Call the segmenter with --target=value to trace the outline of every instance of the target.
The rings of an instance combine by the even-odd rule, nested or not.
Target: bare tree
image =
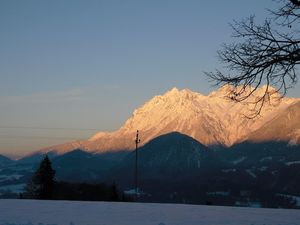
[[[299,25],[300,15],[300,0],[278,0],[280,6],[278,10],[274,11],[269,10],[270,14],[270,18],[266,18],[262,24],[256,24],[254,15],[248,18],[239,22],[235,21],[231,25],[233,32],[233,38],[237,41],[230,44],[224,44],[218,54],[220,60],[224,67],[228,69],[228,74],[224,73],[219,70],[205,74],[217,85],[230,84],[236,87],[230,91],[229,96],[233,101],[243,102],[253,96],[260,86],[264,84],[266,87],[263,95],[257,96],[250,103],[254,103],[254,113],[252,117],[258,115],[267,99],[274,93],[280,93],[283,97],[289,88],[293,87],[297,80],[297,76],[296,72],[297,66],[300,62],[300,50],[299,46],[300,42],[300,29]],[[270,86],[272,86],[276,89],[270,92]]]

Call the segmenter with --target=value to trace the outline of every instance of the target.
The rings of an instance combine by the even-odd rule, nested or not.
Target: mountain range
[[[32,153],[17,161],[11,161],[0,156],[0,197],[10,196],[8,192],[1,192],[6,189],[23,187],[37,167],[46,152],[51,159],[58,180],[73,182],[94,182],[117,183],[120,190],[129,190],[134,187],[135,161],[135,143],[136,131],[139,130],[141,141],[138,152],[138,167],[139,187],[145,192],[140,201],[207,203],[212,202],[216,204],[239,205],[241,201],[246,205],[251,205],[253,201],[258,201],[268,207],[297,207],[293,196],[300,196],[300,99],[282,97],[272,89],[268,89],[272,94],[268,98],[259,115],[253,119],[246,118],[252,106],[232,101],[226,97],[233,87],[227,85],[207,95],[203,95],[187,89],[180,90],[173,88],[162,95],[156,96],[134,111],[132,115],[119,130],[112,132],[101,132],[97,133],[87,140],[71,142],[42,149]],[[248,101],[253,101],[265,93],[267,87],[262,87]]]
[[[259,115],[251,120],[247,116],[251,109],[252,105],[233,101],[227,98],[228,93],[235,87],[226,85],[206,96],[188,89],[179,90],[174,88],[161,95],[152,98],[139,108],[134,111],[132,115],[119,130],[112,132],[98,132],[87,140],[71,142],[45,148],[33,153],[34,154],[46,153],[51,152],[57,154],[62,154],[78,148],[82,149],[89,152],[103,153],[108,152],[129,151],[133,150],[135,146],[134,142],[136,130],[140,130],[141,147],[156,137],[175,131],[190,136],[204,145],[209,146],[216,146],[214,145],[229,147],[235,144],[245,141],[263,142],[266,141],[285,141],[291,144],[300,144],[300,99],[283,97],[274,91],[275,89],[269,87],[268,93],[272,93],[271,97],[265,103]],[[253,102],[258,96],[262,96],[267,88],[263,86],[255,92],[255,95],[250,97],[249,102]]]

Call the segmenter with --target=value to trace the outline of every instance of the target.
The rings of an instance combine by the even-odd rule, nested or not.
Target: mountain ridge
[[[250,120],[245,117],[249,109],[247,105],[229,100],[226,96],[234,87],[226,85],[207,95],[205,95],[186,89],[181,89],[173,88],[162,95],[155,96],[133,112],[132,116],[129,118],[119,130],[112,132],[98,132],[87,140],[71,142],[42,149],[37,152],[54,152],[57,154],[61,154],[77,148],[92,152],[102,153],[106,152],[123,151],[130,151],[134,149],[135,145],[134,141],[136,130],[140,130],[141,145],[144,145],[156,137],[175,131],[190,136],[206,146],[216,145],[231,146],[236,143],[247,140],[248,136],[274,119],[277,115],[282,114],[291,106],[296,103],[300,102],[300,99],[294,98],[280,98],[279,93],[272,93],[270,102],[266,102],[259,117]],[[260,95],[264,94],[266,87],[262,87],[256,92]],[[250,101],[258,96],[253,96]],[[272,87],[269,91],[273,92]]]

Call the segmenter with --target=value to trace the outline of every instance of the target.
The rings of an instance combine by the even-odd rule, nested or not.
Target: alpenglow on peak
[[[230,146],[241,141],[246,140],[253,132],[266,124],[294,104],[299,103],[300,99],[286,98],[282,98],[278,104],[266,104],[261,112],[260,116],[254,119],[250,120],[245,117],[249,109],[243,104],[229,100],[225,95],[227,90],[231,86],[225,86],[216,91],[209,94],[205,95],[186,89],[181,89],[173,88],[161,95],[155,96],[140,107],[134,111],[132,115],[119,130],[112,132],[98,132],[89,139],[85,141],[77,141],[44,149],[43,151],[55,150],[58,152],[62,151],[64,152],[79,147],[83,148],[89,151],[102,152],[114,151],[133,150],[135,146],[134,141],[136,130],[140,130],[141,145],[145,144],[154,138],[167,133],[178,132],[190,136],[206,146],[217,145]]]

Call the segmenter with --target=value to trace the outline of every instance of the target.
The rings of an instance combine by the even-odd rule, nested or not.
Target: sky
[[[271,0],[257,0],[253,1],[239,0],[217,1],[181,0],[109,0],[105,1],[81,0],[24,1],[10,0],[0,0],[0,153],[12,156],[23,155],[38,149],[76,139],[84,139],[99,131],[115,131],[122,125],[135,109],[155,95],[162,94],[173,87],[186,88],[205,94],[215,89],[205,76],[203,71],[213,71],[221,66],[216,53],[223,43],[233,42],[229,25],[234,20],[240,20],[254,14],[258,20],[262,19],[268,14],[266,8],[273,8],[277,4]],[[300,98],[300,85],[298,85],[287,95]]]

